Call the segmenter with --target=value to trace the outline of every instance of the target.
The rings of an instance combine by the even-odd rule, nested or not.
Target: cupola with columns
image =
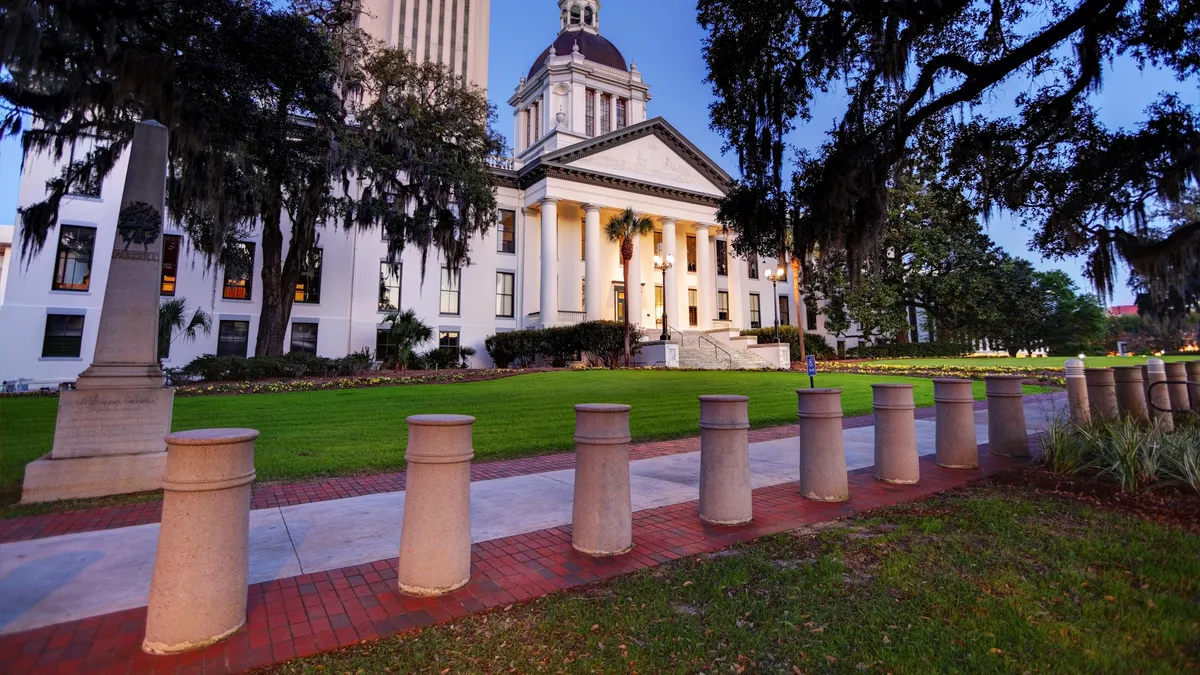
[[[560,12],[560,31],[555,41],[540,54],[509,100],[514,112],[516,156],[524,160],[646,120],[649,90],[635,64],[628,65],[620,51],[599,32],[601,0],[558,0]]]

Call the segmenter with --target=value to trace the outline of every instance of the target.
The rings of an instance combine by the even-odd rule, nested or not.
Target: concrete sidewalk
[[[159,525],[150,524],[45,538],[0,545],[0,635],[143,606],[147,601]],[[256,583],[392,558],[398,551],[404,504],[404,491],[251,511],[250,520],[250,583]],[[569,524],[571,515],[574,473],[573,469],[476,482],[471,485],[472,541],[482,542]],[[631,462],[631,487],[635,512],[698,500],[700,453],[694,451]],[[755,489],[799,480],[797,437],[750,444],[752,483]],[[864,427],[844,431],[848,469],[858,469],[873,464],[874,428]],[[1045,429],[1049,420],[1064,413],[1065,400],[1044,398],[1026,401],[1027,424],[1031,433]],[[920,454],[933,454],[935,422],[928,420],[916,421]],[[976,431],[979,442],[987,442],[986,411],[976,412]]]

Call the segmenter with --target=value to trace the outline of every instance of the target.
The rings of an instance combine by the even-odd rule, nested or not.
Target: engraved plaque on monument
[[[159,488],[165,465],[165,436],[169,433],[174,391],[166,387],[157,356],[157,332],[163,217],[169,131],[157,122],[150,121],[137,124],[132,142],[93,361],[77,380],[75,391],[61,392],[52,452],[27,466],[22,502],[105,495]]]

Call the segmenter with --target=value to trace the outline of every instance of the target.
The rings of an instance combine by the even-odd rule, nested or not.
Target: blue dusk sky
[[[600,31],[621,50],[627,61],[636,63],[651,88],[650,117],[662,116],[732,175],[737,175],[736,157],[722,153],[722,138],[709,128],[708,107],[713,98],[710,87],[704,81],[707,71],[700,51],[705,33],[696,21],[695,0],[604,0],[600,15]],[[507,100],[536,57],[554,39],[559,27],[557,4],[554,0],[492,0],[489,71],[489,96],[499,115],[498,128],[512,143],[513,119]],[[1106,77],[1104,89],[1095,99],[1104,122],[1111,126],[1133,126],[1160,90],[1178,91],[1185,101],[1200,101],[1200,84],[1196,81],[1177,82],[1170,73],[1138,70],[1132,62],[1119,59]],[[1045,260],[1029,249],[1030,232],[1014,223],[1006,214],[1000,214],[985,225],[990,236],[1011,254],[1029,258],[1041,269],[1062,269],[1070,273],[1083,289],[1089,287],[1078,260]],[[19,140],[10,138],[0,142],[0,223],[14,223],[20,174]],[[813,122],[796,130],[790,139],[797,147],[817,147],[841,109],[839,100],[816,105]],[[1110,303],[1127,304],[1133,299],[1121,281]],[[1011,98],[1006,93],[996,99]]]

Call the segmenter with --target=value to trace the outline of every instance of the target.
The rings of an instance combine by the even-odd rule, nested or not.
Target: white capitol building
[[[659,335],[664,311],[687,367],[688,346],[716,343],[740,365],[768,364],[748,354],[773,357],[770,351],[746,349],[754,341],[730,339],[737,329],[772,326],[778,309],[780,322],[823,333],[823,319],[807,309],[797,317],[790,276],[774,288],[766,275],[779,261],[734,258],[729,237],[716,223],[717,203],[731,177],[662,118],[649,117],[650,88],[637,67],[600,33],[600,0],[558,0],[562,26],[553,43],[538,55],[508,101],[513,111],[515,157],[496,161],[500,225],[470,245],[472,263],[455,278],[432,257],[423,281],[416,251],[405,251],[398,276],[389,272],[382,235],[330,226],[319,230],[320,263],[297,289],[286,348],[336,357],[364,349],[387,349],[385,315],[396,309],[415,309],[442,345],[475,347],[474,367],[491,365],[482,343],[490,334],[523,328],[621,318],[621,299],[628,290],[630,318],[652,338]],[[0,380],[48,383],[73,380],[92,360],[125,171],[120,164],[102,185],[63,200],[59,221],[40,254],[23,263],[11,251],[0,287]],[[168,223],[163,257],[162,296],[184,297],[213,315],[213,331],[191,343],[175,341],[165,365],[178,367],[205,353],[253,355],[261,297],[256,286],[262,260],[248,277],[228,278],[221,268],[210,269]],[[446,63],[478,85],[487,86],[489,0],[372,0],[362,25],[377,37],[413,50],[419,57]],[[628,289],[624,288],[618,246],[603,237],[603,222],[629,207],[654,219],[656,231],[636,242]],[[18,192],[21,206],[42,200],[45,181],[60,169],[45,157],[29,157]],[[652,261],[656,252],[675,261],[665,278]],[[256,252],[256,236],[245,241]]]

